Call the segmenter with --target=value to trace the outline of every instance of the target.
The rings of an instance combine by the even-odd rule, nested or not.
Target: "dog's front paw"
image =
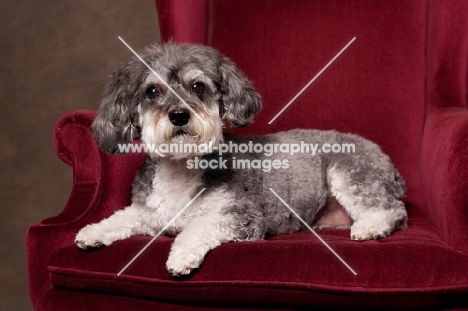
[[[193,253],[185,252],[174,252],[172,250],[167,261],[166,266],[169,272],[174,276],[178,276],[187,275],[191,273],[195,269],[199,267],[203,261],[204,257]]]
[[[98,249],[105,247],[106,245],[103,240],[103,235],[100,231],[98,226],[96,224],[92,224],[85,227],[80,230],[76,236],[74,241],[76,245],[80,248],[85,250]]]

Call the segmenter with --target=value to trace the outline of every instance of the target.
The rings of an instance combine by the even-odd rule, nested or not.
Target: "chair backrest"
[[[385,0],[329,0],[325,1],[295,0],[258,0],[254,1],[228,0],[157,0],[162,41],[172,39],[177,42],[193,42],[211,45],[230,57],[252,81],[264,99],[264,107],[252,125],[242,132],[260,134],[295,128],[333,129],[359,134],[378,143],[392,159],[408,183],[408,201],[422,205],[419,167],[420,149],[426,111],[443,105],[466,105],[466,68],[467,34],[466,1],[441,2],[420,0],[389,1]],[[276,120],[268,124],[287,103],[331,61],[354,37],[356,38]],[[460,70],[438,78],[437,73],[445,64],[447,53],[453,57],[452,62],[461,66]],[[437,90],[441,77],[452,89]],[[435,44],[437,51],[431,51],[431,44]],[[444,102],[445,98],[453,99],[451,103]]]

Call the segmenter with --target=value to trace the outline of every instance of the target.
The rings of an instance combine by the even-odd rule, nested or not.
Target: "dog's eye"
[[[200,82],[197,82],[192,84],[192,91],[199,95],[203,93],[204,91],[204,84]]]
[[[151,99],[156,98],[160,93],[157,87],[155,86],[151,86],[146,89],[146,95]]]

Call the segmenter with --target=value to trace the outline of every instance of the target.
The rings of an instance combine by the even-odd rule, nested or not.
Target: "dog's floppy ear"
[[[231,126],[238,127],[243,127],[248,125],[253,122],[253,118],[262,107],[262,99],[258,92],[253,88],[252,84],[242,72],[238,69],[236,67],[232,61],[225,57],[223,57],[220,63],[219,68],[220,79],[219,80],[220,89],[222,96],[222,104],[225,111],[224,116],[229,122]]]
[[[105,87],[99,111],[92,125],[93,134],[100,147],[109,154],[120,154],[118,146],[120,144],[130,143],[135,139],[139,138],[140,134],[138,108],[139,101],[141,100],[138,91],[146,73],[144,65],[135,58],[131,58],[118,66],[111,74]]]

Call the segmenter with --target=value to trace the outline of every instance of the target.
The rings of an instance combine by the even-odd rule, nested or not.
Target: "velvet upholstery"
[[[74,169],[73,191],[63,213],[29,228],[27,242],[31,299],[37,310],[127,309],[152,309],[173,310],[234,307],[256,309],[268,308],[355,307],[400,309],[468,307],[468,132],[467,92],[468,28],[468,1],[397,0],[321,1],[157,0],[162,40],[210,44],[231,58],[249,76],[264,99],[264,108],[249,128],[235,130],[241,133],[267,133],[296,128],[336,129],[340,131],[357,133],[378,143],[391,158],[407,182],[408,192],[405,200],[409,213],[409,228],[380,241],[355,242],[349,240],[349,230],[323,230],[318,233],[359,273],[355,277],[309,232],[300,232],[251,243],[230,243],[213,250],[193,276],[175,279],[164,268],[172,238],[160,237],[120,278],[115,274],[149,241],[150,237],[136,237],[118,242],[100,251],[82,252],[73,245],[74,234],[83,226],[108,216],[130,202],[131,182],[143,159],[141,153],[114,157],[100,152],[90,134],[89,127],[95,115],[95,111],[76,111],[61,118],[55,127],[54,142],[57,155]],[[267,124],[297,92],[353,38],[357,38],[330,67],[281,115],[271,125]]]

